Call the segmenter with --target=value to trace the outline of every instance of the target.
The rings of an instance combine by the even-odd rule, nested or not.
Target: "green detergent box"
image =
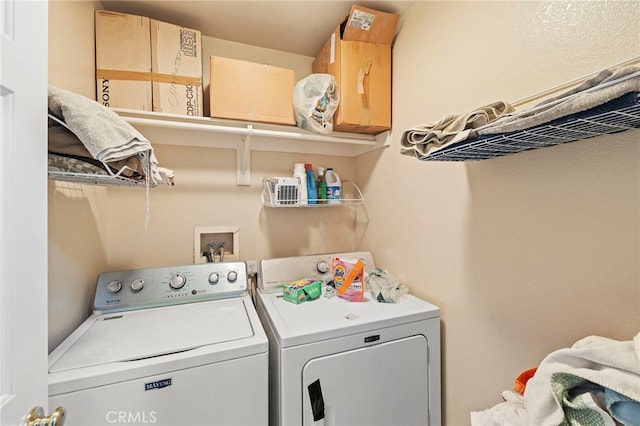
[[[306,278],[287,283],[283,287],[283,299],[292,303],[299,304],[309,300],[317,299],[322,294],[322,281],[315,280],[310,278]]]

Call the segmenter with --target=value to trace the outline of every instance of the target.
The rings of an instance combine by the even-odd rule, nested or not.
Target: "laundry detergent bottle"
[[[341,182],[338,175],[330,166],[326,171],[325,176],[325,180],[327,188],[327,198],[328,204],[339,204],[341,197]]]
[[[307,189],[308,205],[317,204],[317,194],[316,183],[314,173],[312,168],[312,164],[305,163],[304,168],[305,166],[306,179]]]
[[[308,199],[307,180],[305,170],[305,163],[294,163],[294,170],[293,177],[298,178],[299,182],[298,195],[299,193],[298,200],[298,204],[307,205]]]
[[[327,188],[324,173],[324,168],[320,167],[318,169],[318,179],[316,183],[318,203],[321,204],[327,204]]]

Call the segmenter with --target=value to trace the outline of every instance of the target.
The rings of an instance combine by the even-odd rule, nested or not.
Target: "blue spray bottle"
[[[307,188],[308,198],[308,204],[317,204],[317,193],[315,180],[314,173],[312,168],[312,164],[305,163],[305,168]]]

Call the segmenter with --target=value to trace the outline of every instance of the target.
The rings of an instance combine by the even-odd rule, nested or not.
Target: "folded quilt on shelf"
[[[87,174],[106,176],[107,174],[106,170],[102,167],[85,158],[76,158],[78,157],[60,155],[49,153],[48,156],[48,170],[52,171]]]
[[[513,132],[530,128],[572,114],[582,112],[606,103],[630,92],[640,92],[640,65],[631,65],[612,70],[603,70],[594,77],[586,81],[581,85],[556,97],[548,99],[540,103],[535,107],[519,113],[506,115],[476,131],[478,135],[488,135]]]
[[[580,340],[571,347],[554,351],[543,360],[533,376],[527,383],[522,397],[512,396],[506,399],[503,392],[504,402],[486,410],[471,413],[471,424],[475,426],[500,425],[506,424],[517,425],[534,425],[538,426],[563,425],[640,426],[640,332],[631,341],[619,341],[597,336],[591,336]]]
[[[417,126],[407,130],[402,134],[400,150],[401,154],[413,156],[421,160],[454,160],[483,159],[622,131],[640,127],[638,112],[640,85],[640,65],[627,65],[611,69],[605,69],[580,85],[555,97],[546,99],[534,107],[521,111],[515,111],[507,102],[498,102],[461,116],[449,116],[434,124]],[[473,120],[479,113],[480,121]]]
[[[473,135],[472,131],[489,123],[508,113],[513,112],[514,108],[509,104],[503,101],[496,102],[483,106],[465,114],[457,115],[450,115],[433,124],[415,126],[403,132],[401,139],[401,154],[422,158],[432,152],[464,140]]]
[[[116,174],[154,186],[159,184],[174,185],[174,174],[172,170],[160,167],[150,142],[132,126],[110,109],[91,99],[57,87],[49,86],[48,95],[49,125],[48,134],[49,152],[55,155],[75,158],[74,165],[81,161],[103,168],[110,175]],[[62,166],[58,158],[57,165]]]
[[[48,151],[57,157],[66,157],[74,159],[75,161],[65,162],[70,165],[74,163],[77,167],[81,161],[92,165],[96,168],[95,173],[102,174],[115,174],[121,171],[122,175],[128,178],[143,182],[145,174],[143,165],[139,157],[134,155],[121,160],[104,163],[94,158],[77,136],[64,126],[49,118],[48,137]],[[63,165],[66,163],[59,158],[55,162],[60,166],[59,170],[64,171]],[[88,167],[85,169],[89,170],[92,168]]]

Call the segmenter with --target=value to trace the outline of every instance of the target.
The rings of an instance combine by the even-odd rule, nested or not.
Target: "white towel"
[[[587,337],[577,342],[570,348],[561,349],[551,353],[542,361],[535,374],[527,383],[524,395],[524,402],[529,418],[529,424],[538,426],[553,425],[560,425],[564,419],[563,409],[554,398],[552,391],[552,376],[556,373],[565,373],[582,378],[605,388],[611,389],[636,401],[640,401],[640,333],[631,341],[619,341],[597,336]]]
[[[622,67],[612,72],[604,71],[577,88],[555,98],[542,102],[536,107],[517,113],[508,114],[478,129],[478,135],[488,135],[513,132],[526,129],[599,106],[630,92],[640,92],[640,66],[631,65],[631,66]]]
[[[49,86],[48,93],[48,108],[55,116],[62,119],[73,133],[81,140],[93,157],[100,161],[106,162],[120,160],[152,149],[149,141],[133,127],[110,109],[91,99],[57,87]]]
[[[167,169],[160,171],[158,167],[158,162],[150,142],[132,126],[111,109],[93,100],[75,93],[53,86],[48,87],[48,108],[51,114],[63,121],[67,128],[73,132],[84,145],[92,156],[103,163],[107,163],[126,159],[135,156],[139,158],[152,185],[166,183],[171,180],[166,172],[173,173]]]
[[[497,101],[490,104],[483,106],[465,114],[446,116],[436,123],[424,125],[417,125],[403,132],[401,139],[401,146],[400,150],[402,154],[422,158],[435,151],[464,140],[472,136],[475,129],[479,128],[515,110],[511,105],[503,101]]]
[[[524,407],[522,396],[509,390],[502,393],[502,397],[504,401],[488,409],[480,411],[471,411],[470,416],[471,426],[528,426],[528,420],[526,411]]]

